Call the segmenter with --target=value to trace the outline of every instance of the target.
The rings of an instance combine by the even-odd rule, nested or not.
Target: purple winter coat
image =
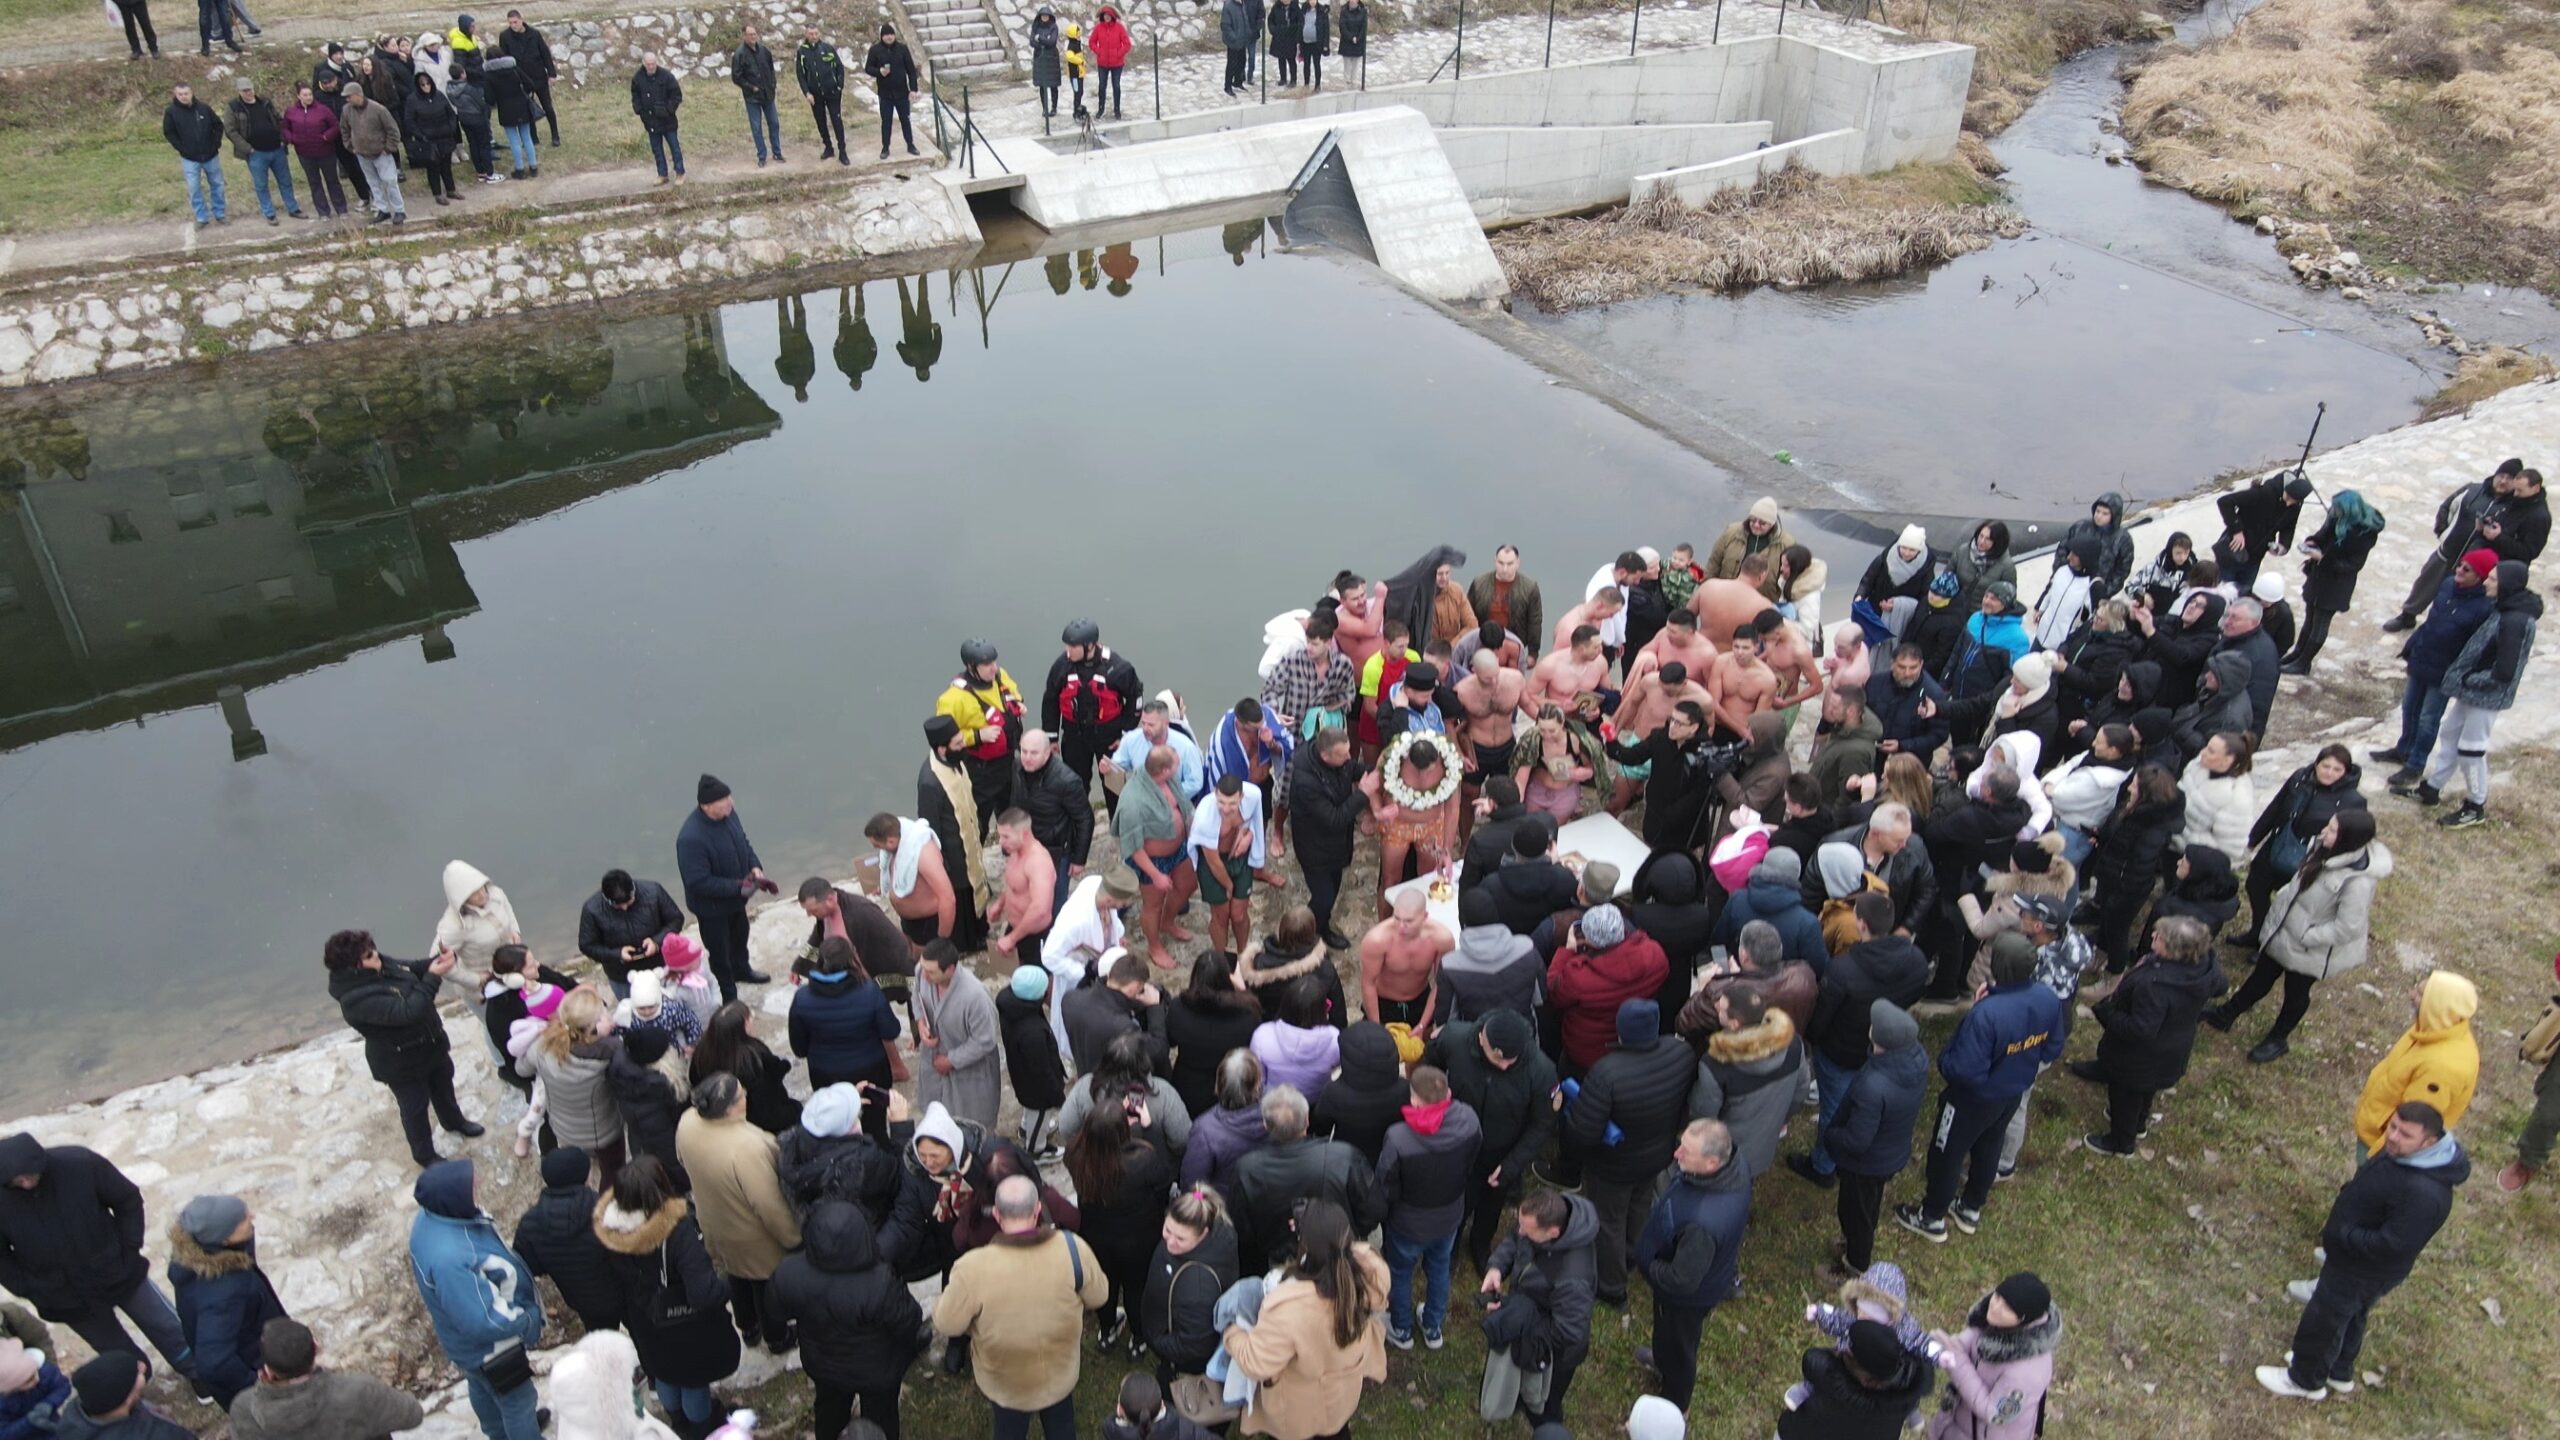
[[[1941,1412],[1931,1418],[1927,1440],[2033,1440],[2039,1431],[2045,1398],[2054,1373],[2054,1353],[2063,1329],[2058,1308],[2013,1331],[1990,1330],[1980,1302],[1942,1357],[1949,1381]]]
[[[1195,1116],[1179,1174],[1184,1185],[1206,1182],[1233,1204],[1235,1197],[1233,1183],[1236,1164],[1243,1156],[1264,1143],[1267,1131],[1258,1106],[1237,1109],[1213,1107]]]

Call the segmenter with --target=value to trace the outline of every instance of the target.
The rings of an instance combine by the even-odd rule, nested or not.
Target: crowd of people
[[[344,220],[368,208],[376,225],[407,222],[403,178],[421,172],[433,203],[447,207],[466,198],[454,168],[462,160],[480,186],[539,177],[544,127],[555,150],[562,142],[554,85],[562,75],[548,38],[513,8],[494,37],[463,13],[448,31],[377,37],[369,51],[354,56],[334,41],[324,47],[307,76],[270,95],[244,70],[233,79],[236,93],[219,112],[186,81],[173,85],[162,117],[164,141],[178,154],[191,212],[198,226],[229,224],[224,152],[246,169],[262,216],[273,226],[283,219]],[[808,22],[788,69],[808,108],[825,158],[852,164],[842,118],[846,56]],[[751,23],[728,58],[728,75],[745,108],[757,167],[786,162],[777,99],[781,62]],[[683,181],[682,83],[655,52],[647,52],[629,82],[631,110],[648,140],[661,187]],[[915,156],[911,98],[922,83],[914,55],[886,23],[861,59],[881,114],[880,157],[888,158],[894,133]],[[159,54],[145,0],[118,0],[135,59]],[[219,0],[204,0],[203,54],[219,39],[237,51]],[[311,206],[305,210],[287,155],[298,165]]]
[[[1796,1379],[1770,1385],[1781,1440],[1895,1435],[1925,1412],[1933,1438],[2038,1434],[2071,1288],[2028,1271],[1990,1275],[1935,1328],[1878,1239],[1886,1215],[1917,1244],[1979,1235],[2028,1138],[2026,1099],[2056,1063],[2106,1096],[2091,1163],[2133,1163],[2200,1041],[2284,989],[2251,1063],[2279,1060],[2318,988],[2367,960],[2375,894],[2393,873],[2350,752],[2334,743],[2273,785],[2252,770],[2286,670],[2315,657],[2385,519],[2288,471],[2229,495],[2209,548],[2173,534],[2143,567],[2118,495],[2072,526],[2031,602],[1997,521],[1940,548],[1915,524],[1879,552],[1825,631],[1822,569],[1765,498],[1708,546],[1622,552],[1555,613],[1511,545],[1475,576],[1444,546],[1379,583],[1347,571],[1269,627],[1258,694],[1196,717],[1078,618],[1031,692],[976,638],[929,709],[913,807],[874,815],[856,880],[794,886],[807,926],[787,978],[754,968],[748,904],[776,895],[729,786],[703,774],[677,837],[673,886],[612,869],[583,906],[571,970],[536,958],[504,888],[456,860],[431,958],[387,959],[360,929],[327,940],[328,988],[397,1108],[419,1174],[409,1255],[421,1302],[489,1440],[533,1440],[542,1422],[525,1350],[544,1335],[543,1276],[587,1332],[550,1382],[555,1409],[591,1392],[578,1376],[643,1373],[673,1434],[709,1436],[746,1347],[799,1352],[824,1440],[864,1425],[897,1440],[903,1384],[922,1360],[974,1378],[999,1437],[1082,1434],[1075,1391],[1087,1355],[1131,1360],[1106,1436],[1346,1436],[1393,1350],[1444,1346],[1466,1283],[1486,1354],[1478,1414],[1558,1437],[1586,1366],[1634,1364],[1649,1391],[1624,1424],[1642,1440],[1684,1434],[1712,1314],[1742,1288],[1756,1190],[1779,1170],[1835,1193],[1839,1233]],[[68,1435],[183,1435],[138,1398],[154,1352],[254,1436],[341,1437],[415,1425],[415,1405],[364,1376],[331,1372],[260,1271],[256,1219],[237,1196],[199,1196],[176,1217],[166,1296],[147,1273],[140,1192],[101,1156],[16,1135],[0,1142],[0,1284],[41,1311],[0,1342],[0,1425],[40,1408]],[[2287,1361],[2257,1370],[2267,1391],[2307,1402],[2354,1392],[2367,1320],[2443,1225],[2471,1162],[2454,1135],[2478,1084],[2473,983],[2435,969],[2353,1108],[2358,1163],[2332,1205]],[[2408,681],[2389,789],[2432,807],[2460,777],[2453,828],[2483,823],[2492,730],[2531,661],[2541,603],[2525,582],[2549,529],[2539,473],[2511,461],[2436,516],[2436,583],[2406,610]],[[474,1010],[491,1066],[524,1096],[515,1152],[541,1149],[542,1197],[504,1233],[436,1131],[471,1140],[441,1002]],[[2559,1018],[2527,1038],[2540,1098],[2500,1187],[2529,1186],[2560,1132]],[[1565,821],[1632,813],[1648,854],[1635,872],[1557,847]],[[741,988],[788,982],[787,1055],[762,1039]],[[1650,1293],[1649,1342],[1620,1353],[1602,1316]],[[562,1414],[563,1434],[638,1434],[627,1386],[600,1419]],[[99,1357],[64,1376],[43,1322],[67,1324]],[[1343,894],[1364,836],[1379,848],[1378,889]],[[2298,618],[2276,557],[2304,568]],[[1932,1057],[1921,1020],[1953,1021]],[[928,1318],[909,1286],[940,1281]],[[2231,992],[2216,946],[2246,966]]]

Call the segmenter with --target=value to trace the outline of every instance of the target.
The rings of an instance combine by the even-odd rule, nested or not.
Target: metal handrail
[[[983,144],[999,173],[1012,173],[1012,168],[1005,162],[981,127],[976,125],[970,111],[970,87],[962,86],[962,107],[956,111],[941,96],[937,84],[928,90],[933,105],[938,127],[945,117],[956,120],[959,126],[962,152],[961,159],[973,179],[977,176],[975,150]]]

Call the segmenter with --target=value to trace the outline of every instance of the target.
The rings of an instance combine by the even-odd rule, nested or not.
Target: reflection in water
[[[943,345],[943,328],[934,319],[931,306],[930,276],[916,278],[913,297],[910,301],[909,282],[904,276],[896,280],[900,300],[902,337],[896,347],[900,359],[915,371],[919,382],[930,381],[930,367],[940,359]]]
[[[479,607],[452,545],[642,477],[615,464],[645,454],[695,455],[771,429],[778,418],[728,366],[717,313],[551,326],[538,344],[300,372],[264,367],[149,389],[78,388],[0,417],[0,480],[11,516],[0,528],[0,647],[9,657],[10,683],[0,703],[0,748],[206,702],[226,686],[257,685],[411,634],[430,663],[453,655],[443,625]]]

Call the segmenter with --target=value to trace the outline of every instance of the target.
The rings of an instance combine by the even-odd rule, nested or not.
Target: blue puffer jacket
[[[2483,585],[2462,589],[2449,578],[2440,583],[2434,600],[2423,622],[2410,635],[2402,651],[2412,683],[2432,685],[2440,681],[2470,637],[2495,604]]]
[[[1839,1111],[1822,1133],[1822,1144],[1841,1170],[1859,1176],[1889,1178],[1901,1172],[1912,1156],[1914,1128],[1925,1099],[1929,1063],[1925,1050],[1916,1042],[1872,1055],[1856,1072]]]
[[[489,1215],[480,1210],[473,1195],[473,1163],[458,1159],[435,1164],[422,1173],[412,1191],[421,1209],[413,1224],[408,1248],[413,1275],[441,1348],[456,1364],[476,1369],[493,1348],[512,1338],[532,1347],[541,1337],[544,1316],[535,1284],[524,1262],[505,1245]]]
[[[1804,961],[1819,970],[1829,961],[1829,951],[1823,939],[1818,918],[1802,903],[1800,861],[1795,875],[1786,874],[1783,860],[1774,868],[1766,858],[1754,870],[1744,890],[1730,898],[1714,932],[1713,943],[1737,950],[1741,928],[1753,920],[1767,921],[1777,929],[1784,946],[1784,959]],[[1794,860],[1793,852],[1781,851],[1772,854]]]
[[[2059,1059],[2066,1031],[2063,1001],[2031,977],[1995,987],[1968,1013],[1940,1056],[1938,1067],[1950,1090],[1962,1092],[1964,1098],[1996,1104],[2023,1094],[2033,1083],[2041,1066]]]
[[[815,1085],[872,1074],[888,1065],[886,1046],[900,1035],[900,1023],[877,983],[851,972],[811,975],[793,1000],[787,1027],[793,1051],[806,1058]]]
[[[35,1384],[23,1390],[0,1395],[0,1440],[43,1440],[56,1432],[55,1416],[71,1401],[71,1382],[48,1358],[40,1364]]]
[[[205,1248],[182,1228],[171,1227],[172,1258],[167,1268],[175,1309],[195,1359],[197,1383],[212,1392],[215,1403],[227,1409],[236,1396],[256,1384],[262,1362],[261,1334],[267,1321],[288,1316],[264,1272],[256,1266],[254,1241],[239,1247]]]

